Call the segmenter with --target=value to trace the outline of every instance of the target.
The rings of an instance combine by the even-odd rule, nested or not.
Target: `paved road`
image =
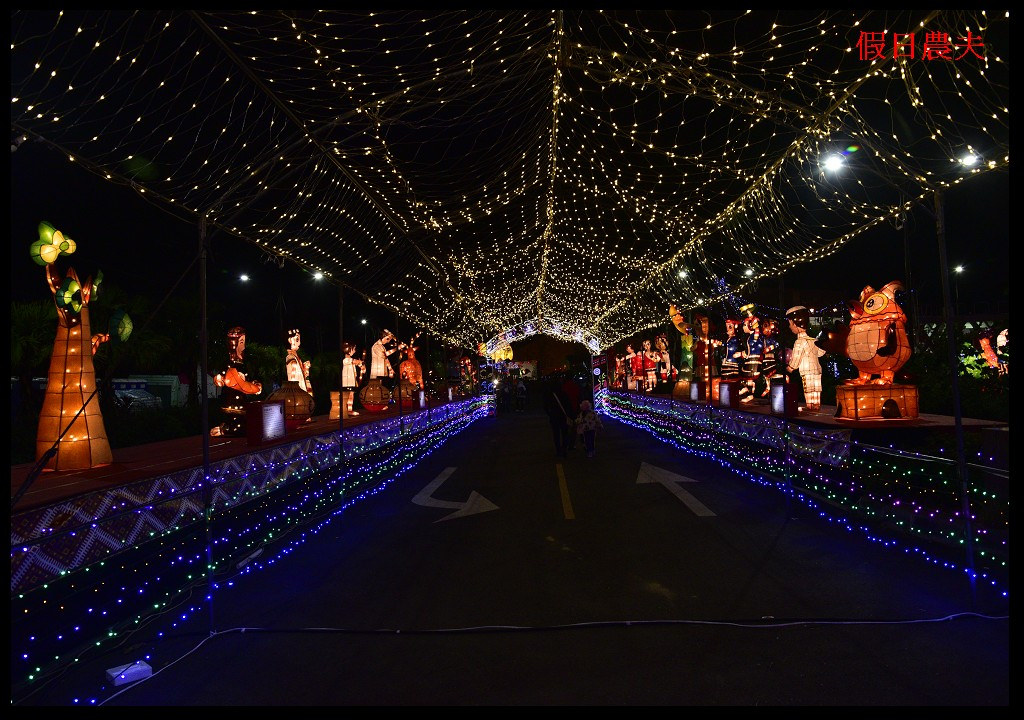
[[[661,705],[742,706],[1005,706],[1009,704],[1009,602],[972,590],[962,576],[892,551],[827,522],[784,494],[738,476],[710,460],[685,454],[636,429],[606,418],[594,459],[579,449],[557,462],[545,416],[536,409],[483,419],[439,448],[398,481],[345,511],[278,560],[265,566],[218,595],[213,636],[206,615],[196,616],[155,647],[153,678],[118,691],[103,682],[103,669],[133,659],[131,645],[75,669],[24,704],[65,703],[70,694],[116,705],[422,706]]]

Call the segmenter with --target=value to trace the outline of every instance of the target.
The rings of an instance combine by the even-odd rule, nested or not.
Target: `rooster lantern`
[[[867,285],[862,291],[858,301],[847,301],[851,316],[846,344],[846,353],[858,371],[859,377],[846,381],[846,384],[893,384],[895,374],[907,361],[912,353],[906,330],[906,315],[895,299],[895,292],[904,288],[899,281],[892,281],[878,291]]]

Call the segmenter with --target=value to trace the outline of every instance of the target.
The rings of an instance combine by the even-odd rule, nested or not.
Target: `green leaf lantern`
[[[30,257],[39,265],[44,266],[54,263],[61,252],[60,244],[66,239],[48,223],[44,221],[38,225],[39,239],[30,245]],[[59,238],[55,244],[55,237]],[[73,246],[69,242],[69,247]]]
[[[133,329],[133,324],[131,319],[127,313],[123,310],[117,310],[111,317],[109,327],[109,332],[113,339],[122,342],[127,341],[130,336]]]
[[[75,313],[81,312],[82,304],[81,285],[72,278],[65,278],[55,293],[54,296],[57,307],[63,309],[68,309]]]
[[[57,246],[61,255],[69,255],[75,252],[77,248],[77,243],[70,238],[63,235],[60,231],[56,231],[54,234],[53,244]]]
[[[53,236],[56,231],[54,227],[46,221],[41,221],[38,227],[39,239],[44,241],[49,244],[53,244]]]

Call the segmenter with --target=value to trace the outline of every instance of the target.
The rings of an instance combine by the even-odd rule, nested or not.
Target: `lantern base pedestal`
[[[690,398],[690,393],[691,381],[687,379],[682,379],[676,381],[672,389],[672,397],[686,400]]]
[[[382,383],[380,378],[372,378],[364,388],[359,391],[359,399],[364,408],[369,412],[374,413],[384,412],[389,408],[391,397],[391,393]]]
[[[918,391],[917,386],[897,384],[863,384],[859,385],[841,385],[836,387],[837,420],[903,420],[917,418],[919,414]]]
[[[741,379],[732,379],[728,380],[721,380],[718,385],[718,405],[732,409],[738,409],[740,405],[739,391],[743,383]]]

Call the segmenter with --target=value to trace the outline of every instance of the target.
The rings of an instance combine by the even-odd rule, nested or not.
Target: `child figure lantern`
[[[821,383],[821,367],[818,359],[826,352],[816,345],[814,339],[807,334],[810,314],[806,306],[793,306],[786,311],[785,316],[789,323],[789,328],[797,336],[787,367],[787,373],[799,371],[803,386],[805,406],[808,410],[815,411],[820,409]]]
[[[343,343],[342,378],[343,407],[344,417],[355,416],[360,414],[353,409],[355,392],[358,386],[365,367],[362,359],[355,357],[356,345],[350,342]]]
[[[89,302],[96,296],[103,273],[81,282],[74,268],[69,268],[63,279],[53,265],[60,255],[71,255],[76,250],[76,243],[45,221],[39,224],[39,239],[31,245],[30,253],[35,263],[46,266],[46,278],[57,308],[58,324],[49,366],[46,389],[39,417],[36,442],[36,460],[48,457],[42,471],[76,470],[106,465],[112,462],[112,456],[98,400],[93,355],[102,343],[110,339],[110,334],[90,335]],[[113,331],[117,340],[126,340],[131,330],[131,321],[121,314]]]
[[[224,373],[218,373],[214,378],[215,384],[223,389],[221,410],[227,417],[221,424],[211,429],[210,434],[214,436],[244,436],[246,431],[245,414],[245,405],[263,390],[260,382],[247,380],[245,372],[244,355],[246,337],[244,327],[237,326],[230,329],[227,334],[227,339],[229,358],[227,368]]]
[[[764,352],[764,341],[760,332],[760,318],[756,315],[754,303],[741,307],[741,312],[745,312],[747,316],[743,322],[743,329],[747,333],[746,347],[743,353],[744,360],[743,367],[743,373],[746,379],[744,385],[740,390],[740,402],[749,403],[753,401],[757,383],[760,376]]]

